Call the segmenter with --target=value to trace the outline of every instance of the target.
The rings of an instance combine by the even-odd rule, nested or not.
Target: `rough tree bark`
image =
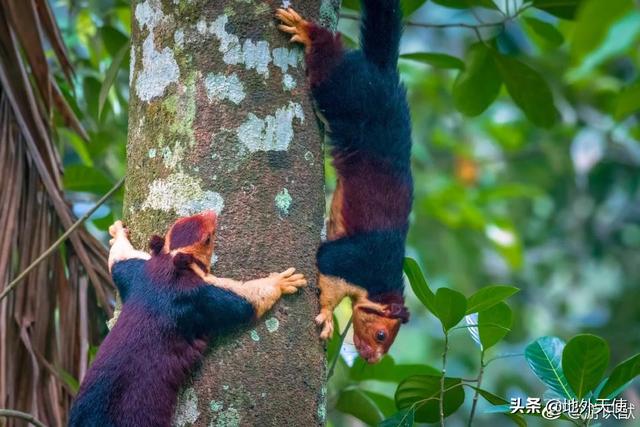
[[[309,426],[325,423],[324,354],[312,320],[317,310],[314,263],[314,253],[320,238],[324,209],[321,141],[304,78],[302,52],[277,31],[273,13],[279,2],[267,0],[137,0],[133,2],[128,158],[125,205],[125,219],[131,228],[133,242],[141,248],[152,233],[163,233],[174,218],[212,208],[220,213],[217,249],[213,267],[215,273],[244,280],[294,266],[311,278],[310,286],[298,295],[286,298],[254,328],[243,330],[214,344],[204,364],[181,395],[174,423],[179,426],[284,425]],[[329,26],[335,25],[339,0],[300,0],[295,8]]]

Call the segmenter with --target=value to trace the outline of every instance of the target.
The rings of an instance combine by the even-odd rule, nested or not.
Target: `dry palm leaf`
[[[51,68],[46,59],[44,48],[45,41],[50,45],[63,71],[69,80],[72,76],[72,69],[52,13],[46,0],[5,0],[0,3],[0,184],[0,292],[75,222],[71,209],[64,197],[62,186],[62,167],[51,136],[50,113],[55,110],[67,125],[84,137],[85,133],[79,121],[62,96],[51,74]],[[90,347],[97,344],[102,320],[112,314],[113,289],[106,266],[106,249],[84,229],[78,229],[61,248],[31,271],[14,291],[0,302],[0,407],[27,412],[50,426],[64,425],[72,397],[87,368]],[[7,425],[24,425],[23,421],[12,419]]]

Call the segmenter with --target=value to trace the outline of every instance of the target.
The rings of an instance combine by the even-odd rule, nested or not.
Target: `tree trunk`
[[[273,15],[278,3],[270,1],[138,0],[133,2],[128,158],[125,205],[125,218],[132,231],[133,243],[142,248],[152,233],[163,233],[174,218],[213,208],[220,213],[217,249],[213,262],[213,274],[240,279],[253,278],[294,266],[310,278],[310,286],[298,295],[286,297],[256,325],[216,342],[191,385],[182,392],[176,413],[176,426],[286,425],[307,426],[325,423],[324,353],[312,320],[317,311],[315,251],[320,239],[324,208],[322,144],[304,76],[302,49],[289,44],[286,36],[278,33]],[[303,0],[294,4],[301,12],[330,26],[335,25],[339,0]]]

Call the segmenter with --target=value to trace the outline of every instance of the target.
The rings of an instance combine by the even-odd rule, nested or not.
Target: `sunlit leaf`
[[[411,288],[418,298],[428,310],[435,314],[435,295],[431,290],[419,266],[415,260],[407,256],[404,261],[403,269],[409,280]]]
[[[617,0],[613,1],[589,0],[580,9],[577,17],[577,21],[571,42],[571,52],[575,62],[579,62],[584,55],[597,48],[604,39],[613,24],[634,8],[634,0]]]
[[[602,378],[608,366],[610,354],[609,346],[605,340],[597,336],[590,334],[581,334],[572,338],[566,345],[562,353],[562,368],[569,384],[580,400],[596,387]]]
[[[427,52],[418,52],[399,55],[401,58],[421,62],[432,66],[436,68],[449,69],[456,69],[463,70],[465,66],[463,61],[456,57],[441,53]]]
[[[470,116],[474,116],[478,115],[488,108],[498,96],[502,81],[497,68],[491,49],[483,43],[477,43],[472,45],[467,55],[465,70],[461,71],[456,80],[453,87],[453,99],[455,107],[464,114]]]
[[[495,345],[506,336],[510,330],[512,322],[512,311],[508,305],[504,302],[500,302],[478,313],[478,325],[480,342],[485,350]]]
[[[575,398],[575,394],[569,385],[562,368],[562,353],[565,343],[559,338],[551,336],[547,336],[538,339],[527,346],[525,350],[525,357],[534,374],[545,384],[552,390],[559,395],[569,399]]]
[[[413,406],[415,409],[415,421],[431,423],[438,421],[440,417],[439,407],[441,388],[441,376],[421,375],[415,375],[406,379],[399,384],[395,396],[396,404],[399,409],[408,409]],[[445,390],[443,402],[444,410],[444,416],[447,417],[458,409],[464,401],[465,395],[462,385],[462,381],[458,378],[444,378],[444,390]]]
[[[640,354],[637,354],[625,360],[614,368],[604,386],[601,390],[598,396],[602,398],[607,398],[611,399],[617,396],[619,390],[629,383],[635,378],[640,375]]]
[[[464,295],[454,290],[444,287],[438,289],[435,296],[435,301],[436,315],[440,320],[444,329],[448,330],[457,325],[466,313],[467,301]]]
[[[523,22],[536,34],[553,46],[561,46],[564,42],[564,38],[562,34],[557,30],[555,26],[549,23],[533,17],[524,17]]]
[[[482,288],[469,297],[467,304],[467,314],[473,313],[485,310],[517,293],[520,289],[512,286],[494,285]]]
[[[478,327],[478,313],[473,313],[465,316],[465,321],[468,326],[467,329],[472,338],[477,345],[482,349],[482,344],[480,340],[479,332]],[[470,326],[474,324],[476,326]]]
[[[547,83],[541,75],[530,67],[514,58],[502,55],[494,50],[494,56],[496,65],[508,91],[514,101],[520,108],[531,122],[541,127],[548,128],[554,125],[559,115],[556,109],[551,91]]]

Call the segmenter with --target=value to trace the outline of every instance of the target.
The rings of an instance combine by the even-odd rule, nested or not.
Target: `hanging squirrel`
[[[327,240],[317,251],[321,311],[315,321],[322,327],[321,337],[328,340],[333,334],[333,310],[344,297],[349,296],[353,302],[354,343],[361,357],[371,363],[379,361],[393,343],[401,323],[409,321],[403,297],[403,267],[405,244],[412,201],[413,183],[410,169],[411,125],[405,90],[399,79],[397,65],[401,26],[401,12],[398,0],[362,0],[361,50],[345,51],[339,35],[303,18],[291,8],[277,10],[276,17],[281,23],[277,28],[292,35],[291,41],[304,44],[308,77],[317,112],[326,125],[338,178],[332,201]]]
[[[216,227],[216,214],[210,210],[198,215],[178,219],[170,228],[165,238],[153,236],[150,242],[152,253],[135,250],[128,239],[128,232],[119,221],[110,227],[111,245],[108,264],[123,303],[122,310],[115,325],[105,339],[84,379],[71,409],[69,425],[73,427],[88,426],[117,427],[121,426],[154,427],[170,426],[179,390],[190,372],[201,359],[209,339],[262,316],[284,294],[292,294],[307,283],[302,274],[294,274],[294,268],[264,278],[246,282],[214,277],[209,271],[210,260],[213,253]]]

